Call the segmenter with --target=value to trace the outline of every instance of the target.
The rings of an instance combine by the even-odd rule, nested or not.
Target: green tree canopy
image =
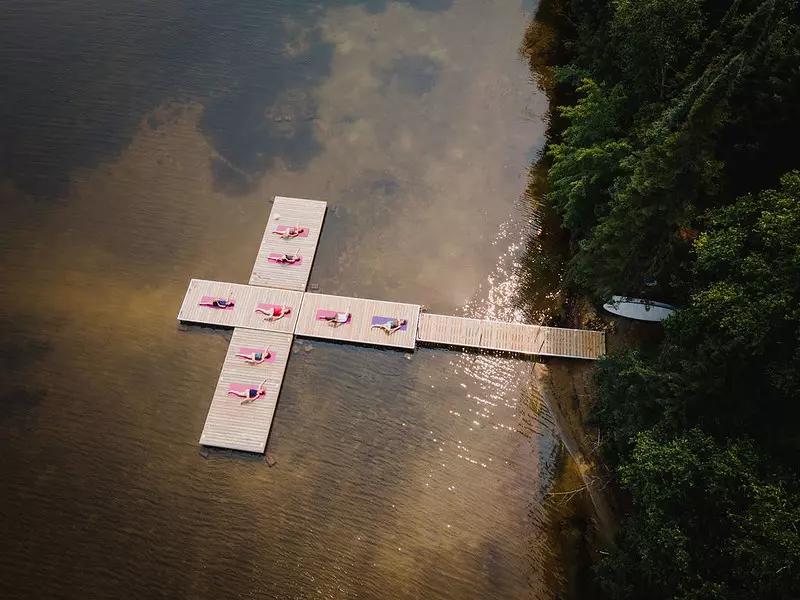
[[[714,211],[706,220],[707,228],[696,240],[695,294],[687,305],[665,322],[665,340],[658,354],[651,356],[635,350],[623,350],[600,360],[596,377],[597,399],[594,415],[615,442],[613,452],[623,454],[638,431],[658,425],[672,432],[699,425],[717,435],[749,435],[759,441],[785,463],[800,467],[800,435],[796,426],[800,419],[800,174],[793,172],[783,177],[779,188],[743,197],[731,206]]]
[[[693,419],[713,431],[748,431],[788,457],[795,456],[800,465],[800,438],[796,426],[800,418],[800,173],[792,172],[783,177],[779,188],[745,196],[732,205],[715,211],[708,219],[708,229],[699,236],[695,245],[697,254],[696,277],[699,290],[688,307],[680,311],[667,324],[667,344],[662,364],[672,372],[680,373],[688,384],[683,390],[683,401]]]
[[[616,546],[597,571],[606,593],[613,599],[779,599],[800,597],[800,495],[795,477],[800,470],[800,175],[796,145],[800,135],[800,11],[797,0],[562,0],[569,36],[559,47],[572,55],[557,71],[571,106],[560,108],[551,123],[547,196],[571,234],[571,253],[564,278],[574,287],[603,301],[612,295],[654,295],[683,307],[664,323],[664,340],[657,348],[616,350],[597,362],[593,416],[603,433],[605,456],[631,500],[631,512]]]
[[[755,153],[762,162],[769,137],[747,123],[750,110],[768,116],[776,124],[765,131],[777,140],[797,120],[788,100],[800,96],[800,68],[796,1],[775,0],[720,2],[645,0],[641,2],[619,0],[603,5],[609,21],[604,25],[611,36],[606,48],[619,68],[610,68],[606,62],[578,52],[576,61],[561,71],[563,76],[589,75],[578,89],[583,94],[575,106],[559,109],[569,124],[560,143],[551,146],[550,197],[572,233],[576,249],[568,274],[571,281],[601,300],[615,294],[640,295],[646,280],[661,281],[661,292],[671,291],[672,299],[684,299],[689,287],[693,234],[705,209],[727,204],[726,190],[746,187],[726,172],[725,157],[737,168]],[[751,132],[757,144],[730,143],[731,132]],[[578,47],[597,44],[589,31],[579,26]],[[755,82],[774,92],[769,97],[749,86]],[[773,82],[764,71],[774,67],[781,77]]]
[[[647,598],[745,600],[796,598],[800,592],[800,535],[797,528],[800,521],[799,497],[787,491],[782,483],[764,470],[764,460],[749,442],[718,443],[697,429],[673,439],[665,438],[650,430],[637,435],[632,455],[619,469],[621,480],[630,492],[634,506],[634,514],[614,551],[598,568],[599,577],[610,598],[620,600]]]
[[[563,218],[563,226],[571,230],[574,239],[584,238],[589,233],[606,210],[611,197],[613,181],[623,173],[623,159],[629,154],[631,149],[619,124],[619,112],[624,99],[617,90],[608,91],[589,79],[584,79],[577,91],[584,95],[574,107],[559,107],[560,114],[571,122],[564,133],[562,143],[550,145],[549,154],[554,160],[548,176],[551,183],[550,199]]]

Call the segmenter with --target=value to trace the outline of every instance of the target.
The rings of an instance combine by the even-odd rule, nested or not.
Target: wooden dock
[[[192,279],[188,288],[178,316],[179,321],[229,327],[243,327],[251,329],[283,332],[293,334],[303,298],[302,292],[196,279]],[[268,320],[258,309],[266,310],[270,306],[288,306],[291,310],[288,315],[278,320]],[[222,309],[202,305],[201,302],[210,298],[231,298],[235,305],[230,309]]]
[[[327,206],[327,202],[276,196],[268,222],[256,259],[249,283],[258,286],[264,286],[299,291],[305,291],[314,259]],[[275,232],[279,229],[287,227],[300,227],[305,230],[302,236],[284,240]],[[293,264],[281,264],[270,260],[270,256],[285,254],[298,254],[302,257],[301,262]]]
[[[282,333],[236,328],[233,334],[200,440],[203,445],[260,453],[264,452],[292,344],[292,336]],[[263,381],[266,394],[247,404],[242,404],[243,399],[230,393],[231,388],[245,392],[248,387],[258,388]],[[249,364],[245,359],[235,356],[239,353],[247,354],[256,350],[263,351],[268,347],[275,357],[260,364]]]
[[[457,346],[511,352],[530,355],[554,356],[585,359],[596,359],[605,353],[605,333],[598,331],[594,331],[558,328],[464,318],[423,313],[419,315],[418,341],[434,344]]]
[[[318,294],[306,293],[294,334],[301,336],[398,348],[415,349],[417,326],[421,307],[417,305]],[[401,330],[388,334],[383,330],[371,326],[382,318],[390,318],[407,319],[407,325]],[[350,322],[335,327],[319,318],[320,311],[352,313]]]
[[[264,452],[294,335],[323,339],[413,350],[417,342],[502,351],[523,354],[595,359],[605,353],[604,332],[554,328],[421,313],[419,305],[326,295],[305,292],[316,251],[327,206],[325,202],[282,197],[276,197],[250,280],[250,286],[197,279],[191,280],[178,315],[180,321],[235,328],[200,440],[203,445],[253,452]],[[406,319],[406,325],[392,334],[373,326],[392,319]],[[287,264],[271,261],[268,257],[282,254],[302,256],[302,262]],[[352,316],[340,326],[333,326],[322,316],[349,312]],[[264,353],[267,349],[275,355],[268,360],[251,362],[236,354]],[[284,240],[275,233],[289,227],[303,227],[302,235]],[[247,396],[249,389],[257,389],[263,383],[266,392],[251,401],[238,397],[236,391]],[[288,306],[290,313],[278,320],[271,320],[263,313]],[[214,299],[230,300],[231,307],[209,306]]]

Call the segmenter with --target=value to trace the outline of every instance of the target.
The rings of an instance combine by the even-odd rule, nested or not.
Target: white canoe
[[[665,319],[675,312],[676,308],[668,304],[641,299],[618,296],[613,296],[610,302],[603,305],[604,308],[611,313],[619,316],[637,320],[648,321],[660,321]]]

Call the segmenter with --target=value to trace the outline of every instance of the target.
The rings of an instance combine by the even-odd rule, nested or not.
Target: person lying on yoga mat
[[[229,390],[228,395],[234,395],[241,398],[246,398],[240,404],[247,404],[251,403],[258,398],[266,394],[266,390],[263,386],[266,381],[266,378],[259,386],[258,388],[250,388],[246,391]]]
[[[297,262],[302,258],[299,255],[299,249],[297,253],[291,254],[281,253],[277,258],[273,259],[281,263],[287,263],[291,264]]]
[[[214,298],[212,301],[200,302],[199,305],[225,309],[226,308],[230,308],[234,306],[234,302],[229,296],[227,299],[221,298]]]
[[[249,354],[244,354],[238,353],[234,356],[244,358],[247,363],[254,364],[260,364],[272,357],[269,346],[262,352],[253,352]]]
[[[391,334],[401,329],[405,325],[407,324],[407,319],[402,319],[394,318],[389,320],[384,323],[371,325],[372,328],[380,328],[384,330],[387,334]]]
[[[286,239],[295,238],[304,233],[305,230],[306,229],[298,226],[293,227],[289,227],[282,231],[273,231],[273,233],[280,235],[281,239]]]
[[[348,322],[352,316],[350,312],[337,312],[330,315],[326,315],[321,318],[329,323],[328,324],[334,327],[337,327]]]
[[[278,307],[274,306],[267,309],[260,308],[256,308],[255,312],[260,313],[265,315],[265,320],[278,320],[287,315],[291,313],[291,308],[284,305],[285,306]]]

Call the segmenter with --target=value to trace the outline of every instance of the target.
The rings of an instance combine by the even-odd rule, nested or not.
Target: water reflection
[[[263,174],[271,161],[278,157],[299,169],[307,163],[315,148],[313,128],[302,125],[289,134],[264,114],[272,107],[281,108],[292,95],[306,96],[330,71],[333,48],[317,29],[322,10],[355,3],[376,15],[388,9],[383,0],[328,0],[324,7],[311,0],[278,0],[268,3],[248,0],[230,4],[205,0],[199,3],[182,0],[138,2],[134,8],[127,3],[81,0],[67,4],[50,0],[13,0],[5,3],[0,30],[6,68],[0,70],[0,86],[4,91],[4,101],[0,106],[0,126],[4,132],[0,147],[0,176],[12,178],[23,191],[49,197],[66,192],[71,173],[118,154],[134,134],[148,110],[176,97],[202,102],[209,108],[202,125],[218,152],[249,177]],[[450,8],[451,0],[406,0],[415,10],[440,11]],[[306,101],[304,116],[313,116],[314,101]],[[218,166],[223,185],[232,174]]]
[[[440,76],[441,65],[430,56],[420,54],[418,55],[403,55],[394,59],[388,67],[376,70],[375,75],[382,84],[384,93],[391,94],[399,92],[415,96],[422,96],[433,89]]]
[[[290,362],[268,450],[280,461],[273,470],[258,461],[202,460],[196,443],[230,335],[223,331],[176,325],[175,316],[190,276],[246,282],[269,209],[266,199],[277,193],[326,199],[332,203],[311,282],[325,292],[426,303],[438,311],[519,319],[514,272],[526,215],[517,200],[525,184],[525,153],[544,127],[526,116],[541,99],[527,86],[525,66],[514,59],[524,22],[516,7],[478,2],[292,2],[188,3],[175,0],[110,6],[96,3],[11,2],[2,21],[4,95],[0,239],[2,363],[0,438],[5,457],[0,470],[7,492],[0,506],[6,541],[0,568],[2,597],[72,597],[90,588],[94,596],[201,597],[254,593],[275,597],[546,597],[542,497],[559,437],[531,381],[529,361],[424,348],[413,355],[305,341]]]

